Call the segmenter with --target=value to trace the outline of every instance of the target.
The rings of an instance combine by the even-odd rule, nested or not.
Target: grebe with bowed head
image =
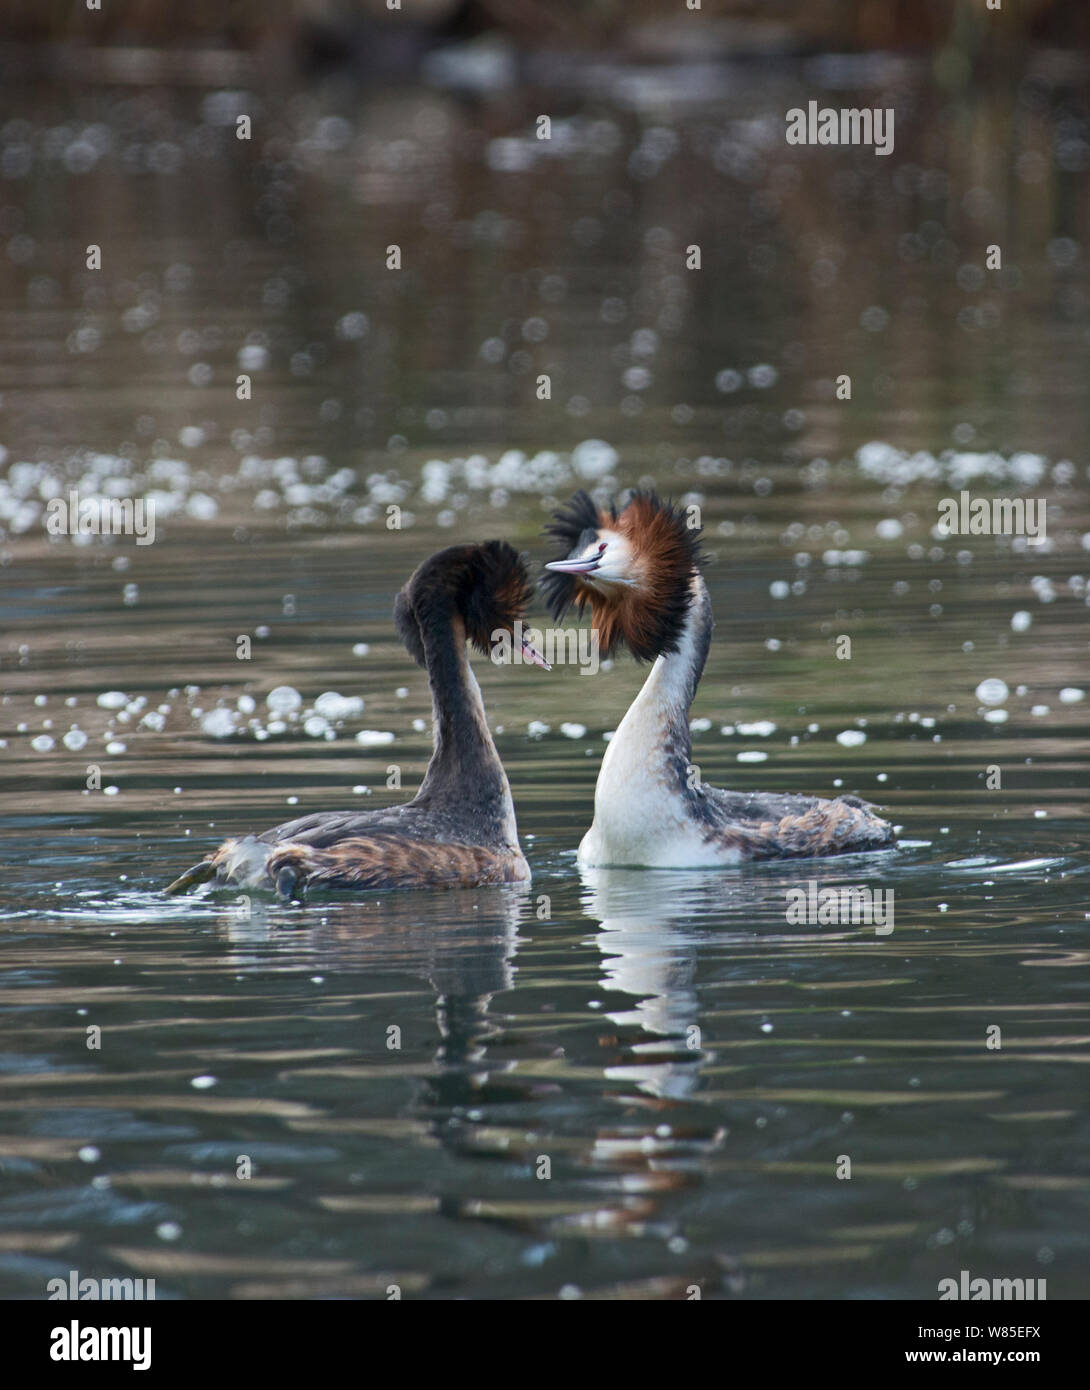
[[[712,788],[692,776],[689,711],[706,662],[713,626],[710,598],[702,575],[699,530],[689,528],[685,514],[651,493],[636,492],[622,509],[601,509],[581,490],[558,512],[547,530],[561,545],[563,556],[547,564],[541,586],[553,618],[558,620],[574,605],[581,614],[588,604],[602,657],[625,644],[637,659],[654,663],[645,683],[608,744],[597,781],[593,824],[581,842],[578,859],[582,865],[675,868],[730,866],[744,861],[817,857],[888,849],[896,845],[892,828],[855,796],[829,800],[796,795],[746,794]]]
[[[522,635],[522,620],[533,589],[525,564],[508,543],[491,541],[447,548],[421,564],[398,595],[393,610],[397,630],[410,654],[428,673],[434,713],[434,750],[420,789],[410,803],[370,812],[320,812],[296,819],[255,836],[230,839],[165,890],[177,894],[203,882],[275,889],[283,900],[299,897],[308,887],[356,890],[374,889],[471,887],[530,880],[530,869],[520,847],[510,787],[486,721],[480,688],[467,660],[466,642],[487,655],[498,633],[505,633],[528,662],[547,665]]]

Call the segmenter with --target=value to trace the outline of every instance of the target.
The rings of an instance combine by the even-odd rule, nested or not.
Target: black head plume
[[[563,506],[554,511],[552,521],[543,529],[558,543],[552,559],[559,560],[580,553],[592,544],[598,531],[616,521],[616,511],[611,507],[609,512],[601,511],[587,492],[581,489]],[[571,607],[575,606],[580,616],[590,597],[589,591],[576,575],[546,571],[539,580],[539,587],[548,610],[555,620],[560,621]]]
[[[396,599],[394,611],[395,622],[408,650],[420,664],[424,664],[425,634],[431,627],[448,624],[453,618],[461,618],[468,641],[485,656],[492,651],[494,634],[501,630],[513,635],[515,623],[524,617],[532,594],[532,585],[525,562],[507,542],[492,540],[483,543],[450,547],[430,557],[417,570]]]

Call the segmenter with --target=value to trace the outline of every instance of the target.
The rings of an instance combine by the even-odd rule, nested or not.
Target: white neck
[[[594,822],[580,848],[579,861],[585,864],[644,864],[662,862],[670,837],[695,833],[687,795],[695,776],[691,758],[689,711],[706,659],[713,623],[706,585],[698,573],[691,580],[692,601],[676,652],[657,658],[643,686],[621,722],[607,748],[596,785]],[[691,862],[691,849],[683,856]]]

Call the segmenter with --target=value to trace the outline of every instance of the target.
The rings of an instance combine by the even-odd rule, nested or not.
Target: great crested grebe
[[[490,541],[447,548],[421,564],[398,595],[393,609],[396,628],[411,656],[428,671],[434,714],[434,750],[421,786],[412,802],[370,812],[320,812],[288,822],[258,835],[228,840],[165,890],[177,894],[207,880],[244,887],[275,887],[282,900],[298,897],[307,886],[354,890],[475,886],[528,881],[531,873],[519,843],[510,787],[486,721],[480,688],[467,660],[466,641],[482,653],[490,653],[497,633],[505,633],[529,663],[545,666],[543,659],[521,635],[523,616],[533,590],[524,562],[507,542]]]
[[[795,795],[747,794],[715,789],[703,783],[691,762],[689,710],[705,665],[713,627],[709,595],[702,575],[699,530],[689,528],[685,514],[651,493],[636,492],[622,509],[600,510],[587,493],[580,490],[555,516],[547,531],[562,545],[564,557],[547,564],[541,586],[553,618],[559,620],[573,604],[581,614],[588,603],[603,658],[624,643],[639,661],[654,661],[650,674],[608,744],[597,781],[594,819],[578,850],[581,865],[680,868],[727,866],[748,860],[807,858],[888,849],[896,844],[892,828],[858,798],[821,799]]]

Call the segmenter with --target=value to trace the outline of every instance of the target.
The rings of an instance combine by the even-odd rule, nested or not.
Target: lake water
[[[546,87],[233,90],[10,86],[0,98],[0,436],[7,480],[1,489],[0,1294],[39,1299],[54,1275],[155,1277],[160,1297],[544,1297],[932,1298],[947,1275],[1047,1278],[1050,1298],[1087,1296],[1090,857],[1087,852],[1090,290],[1087,92],[1057,67],[950,93],[909,63],[809,64],[655,70],[573,65]],[[259,896],[166,899],[161,887],[223,838],[319,809],[380,805],[412,795],[429,752],[427,684],[392,633],[392,596],[420,559],[456,539],[503,536],[543,560],[542,521],[573,489],[650,483],[702,509],[717,633],[697,701],[693,759],[718,786],[866,796],[902,829],[895,854],[713,873],[578,872],[600,756],[643,675],[627,657],[597,675],[477,665],[535,879],[527,891],[372,894],[287,909]],[[896,152],[787,147],[783,112],[808,100],[897,106]],[[937,501],[960,492],[1048,499],[1048,540],[936,534]],[[153,497],[156,540],[48,535],[46,501],[74,488],[84,497]],[[788,891],[812,881],[894,891],[895,930],[788,922]],[[324,691],[365,698],[365,710],[339,721],[308,714]],[[265,697],[284,685],[301,693],[302,711],[278,722]]]

